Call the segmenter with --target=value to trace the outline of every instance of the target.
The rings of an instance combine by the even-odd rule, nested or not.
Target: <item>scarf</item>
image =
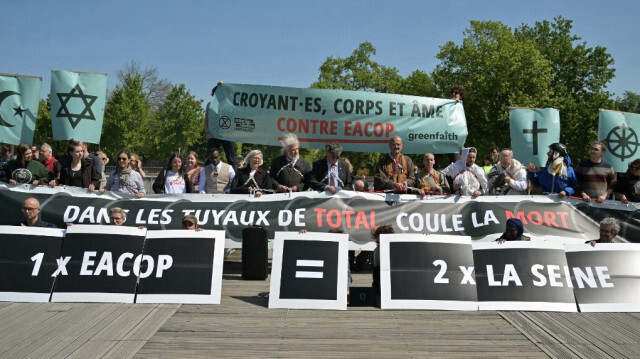
[[[564,161],[564,157],[560,156],[558,152],[554,152],[552,157],[553,159],[548,162],[547,169],[548,173],[552,175],[552,176],[559,175],[563,178],[567,178],[567,167]]]
[[[123,169],[118,168],[116,171],[118,175],[119,173],[121,185],[124,187],[129,187],[129,183],[128,181],[131,171],[132,173],[132,169],[129,165],[127,168]]]

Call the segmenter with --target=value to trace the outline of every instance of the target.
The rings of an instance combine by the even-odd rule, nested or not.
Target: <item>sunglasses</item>
[[[118,158],[118,161],[126,161],[129,159],[125,157],[126,158]]]

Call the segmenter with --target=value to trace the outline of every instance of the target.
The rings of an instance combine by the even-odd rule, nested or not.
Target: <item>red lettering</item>
[[[328,225],[333,228],[337,228],[341,226],[341,215],[339,210],[335,209],[332,209],[327,212],[327,216],[326,220]],[[335,216],[335,221],[332,220],[332,216]]]
[[[316,216],[317,226],[318,228],[322,228],[323,226],[322,216],[327,210],[323,208],[314,208],[315,213],[316,211]]]
[[[539,212],[535,211],[532,211],[528,213],[527,217],[532,224],[538,225],[542,225],[543,221],[542,222],[542,217]],[[535,216],[535,220],[534,218]]]
[[[382,137],[382,136],[384,133],[384,127],[382,123],[376,123],[374,126],[374,136],[378,137]]]
[[[516,216],[513,212],[512,212],[508,210],[504,213],[506,214],[506,219],[516,218],[522,221],[525,226],[527,223],[527,221],[523,211],[518,211]]]
[[[394,125],[391,123],[387,123],[386,126],[386,132],[385,137],[390,137],[390,135],[394,130]]]
[[[351,228],[351,216],[356,212],[352,211],[343,211],[343,213],[345,216],[345,221],[347,228]]]
[[[320,134],[328,134],[328,123],[326,121],[322,121],[320,124]]]
[[[557,212],[558,216],[560,217],[563,228],[568,228],[568,226],[566,218],[568,214],[568,212]]]
[[[337,121],[331,121],[331,127],[330,125],[331,131],[330,129],[331,135],[337,136],[337,125],[338,125]]]
[[[545,223],[546,225],[550,227],[559,227],[557,223],[555,223],[555,218],[556,216],[554,212],[549,211],[545,211],[543,212]]]
[[[355,221],[354,228],[358,228],[362,227],[365,228],[370,229],[369,225],[367,222],[367,220],[366,215],[364,211],[359,211],[357,214]]]
[[[345,136],[352,136],[351,131],[351,126],[352,122],[350,121],[345,121],[344,128],[344,132]]]
[[[286,120],[284,119],[286,118],[282,117],[278,119],[277,123],[277,127],[279,131],[284,132],[285,132],[285,128],[282,126],[282,122]]]

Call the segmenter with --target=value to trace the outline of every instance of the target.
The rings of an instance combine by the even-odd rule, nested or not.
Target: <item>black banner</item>
[[[598,237],[598,221],[610,215],[621,220],[620,237],[635,243],[640,237],[640,215],[635,207],[622,205],[618,201],[604,204],[589,204],[571,199],[559,201],[555,196],[482,196],[475,199],[468,197],[426,197],[422,199],[413,195],[400,195],[342,191],[333,196],[315,192],[267,195],[257,199],[246,195],[207,195],[195,194],[173,195],[153,195],[142,198],[122,197],[112,193],[98,195],[75,188],[48,188],[23,185],[10,188],[0,184],[0,198],[5,205],[0,209],[0,225],[15,225],[23,219],[19,209],[25,198],[36,197],[41,203],[43,220],[53,223],[63,229],[68,222],[79,224],[108,224],[108,208],[121,207],[128,212],[126,226],[143,226],[151,230],[162,229],[179,229],[183,215],[192,214],[198,218],[200,227],[207,229],[224,230],[228,246],[241,247],[242,230],[251,224],[265,227],[269,232],[269,238],[273,238],[276,231],[298,232],[301,228],[309,231],[326,232],[333,228],[341,229],[350,236],[351,244],[372,249],[371,229],[384,224],[391,224],[398,233],[425,233],[470,236],[476,240],[502,233],[507,219],[515,217],[523,221],[526,233],[532,236],[573,238],[581,241]]]

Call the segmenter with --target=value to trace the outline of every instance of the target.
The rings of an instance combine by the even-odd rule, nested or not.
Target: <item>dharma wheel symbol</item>
[[[634,156],[640,144],[638,141],[638,137],[635,131],[627,126],[625,123],[620,126],[615,127],[607,134],[606,140],[611,154],[623,161],[627,158]]]

